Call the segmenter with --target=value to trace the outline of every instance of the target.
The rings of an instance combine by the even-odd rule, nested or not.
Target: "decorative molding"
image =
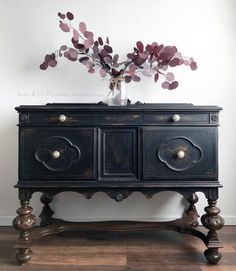
[[[168,140],[158,148],[157,152],[157,156],[159,160],[165,164],[168,168],[174,171],[178,171],[180,172],[185,171],[201,161],[203,154],[202,149],[189,139],[189,138],[180,136],[182,137],[174,137]],[[180,152],[183,156],[178,157]]]
[[[177,218],[173,216],[169,216],[151,217],[146,216],[132,217],[128,216],[114,217],[113,216],[107,217],[82,217],[67,217],[63,216],[62,219],[69,221],[78,221],[83,222],[100,221],[121,220],[148,221],[164,221],[173,220]],[[12,226],[12,222],[15,217],[16,216],[0,216],[0,226]],[[234,216],[222,216],[225,221],[225,225],[228,226],[233,225],[231,226],[236,226],[236,215]]]
[[[71,141],[68,139],[64,137],[59,136],[55,136],[49,138],[45,141],[36,149],[35,154],[36,159],[41,163],[48,169],[52,171],[62,171],[71,167],[71,166],[79,161],[81,154],[80,150],[77,146],[73,145]],[[53,157],[53,153],[55,153],[55,151],[58,156],[57,157]],[[56,150],[55,146],[57,146]]]

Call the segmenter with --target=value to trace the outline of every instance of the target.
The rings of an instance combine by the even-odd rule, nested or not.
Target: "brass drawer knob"
[[[59,118],[58,118],[60,122],[65,122],[67,118],[65,115],[59,115]]]
[[[179,114],[175,114],[172,116],[172,120],[175,122],[179,122],[181,118]]]
[[[52,153],[52,157],[55,159],[59,158],[60,156],[60,152],[58,151],[53,151]]]
[[[177,151],[177,156],[179,159],[183,159],[185,156],[185,152],[183,151],[179,151],[178,153]]]

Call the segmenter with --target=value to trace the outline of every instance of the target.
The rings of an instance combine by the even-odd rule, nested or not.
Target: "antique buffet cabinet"
[[[19,112],[19,178],[16,187],[19,193],[20,206],[17,211],[17,216],[13,222],[14,227],[21,232],[16,245],[17,251],[16,258],[21,264],[29,261],[32,255],[31,245],[33,241],[42,236],[73,230],[121,231],[130,230],[166,229],[194,235],[202,240],[207,247],[204,254],[210,263],[216,264],[222,256],[218,250],[222,246],[217,236],[217,231],[223,227],[224,222],[219,214],[220,210],[216,205],[218,197],[218,190],[221,185],[218,180],[218,138],[219,112],[221,108],[214,106],[195,106],[191,104],[146,104],[138,103],[122,107],[109,107],[101,102],[97,104],[48,104],[43,106],[35,105],[20,106],[15,109]],[[162,191],[174,191],[181,194],[189,202],[182,218],[167,222],[120,221],[98,222],[68,222],[53,218],[53,211],[50,206],[53,196],[64,191],[75,191],[81,193],[88,199],[92,197],[95,192],[102,191],[115,201],[119,202],[125,199],[134,192],[141,192],[149,199],[155,194]],[[196,192],[203,192],[208,202],[205,212],[201,219],[202,224],[208,229],[208,233],[204,234],[197,229],[199,216],[195,205],[198,200]],[[34,192],[42,192],[41,201],[44,205],[41,215],[40,227],[34,227],[36,218],[30,205],[30,200]]]

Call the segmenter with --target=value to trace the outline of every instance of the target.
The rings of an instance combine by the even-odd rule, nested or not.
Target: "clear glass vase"
[[[123,77],[118,77],[120,78],[112,78],[110,81],[110,91],[107,98],[107,102],[108,106],[126,106],[127,104],[126,85],[125,81]]]

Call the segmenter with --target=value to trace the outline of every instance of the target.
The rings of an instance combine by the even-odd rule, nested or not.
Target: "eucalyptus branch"
[[[183,64],[190,67],[192,71],[197,69],[197,65],[193,58],[185,57],[179,52],[175,46],[165,46],[156,42],[154,42],[145,46],[141,41],[137,41],[135,46],[131,52],[127,54],[127,59],[118,63],[119,56],[118,54],[112,55],[113,51],[112,47],[109,44],[108,36],[105,43],[101,37],[94,41],[94,34],[90,31],[87,30],[87,25],[83,22],[79,22],[79,30],[76,30],[70,22],[74,19],[74,15],[70,11],[65,14],[59,12],[60,22],[59,26],[63,32],[68,32],[73,33],[72,43],[74,48],[67,46],[62,47],[50,55],[46,55],[44,61],[40,66],[41,69],[45,70],[49,67],[55,67],[57,63],[56,59],[63,54],[68,60],[82,62],[91,74],[95,72],[95,67],[99,67],[101,77],[105,77],[107,74],[112,78],[119,78],[125,75],[125,79],[128,83],[132,81],[139,82],[142,78],[138,76],[142,71],[142,75],[150,77],[154,72],[154,82],[160,81],[161,77],[165,78],[162,87],[166,89],[175,89],[178,85],[173,73],[171,72],[164,73],[166,67],[174,68]],[[84,55],[84,58],[78,58],[79,55]]]

